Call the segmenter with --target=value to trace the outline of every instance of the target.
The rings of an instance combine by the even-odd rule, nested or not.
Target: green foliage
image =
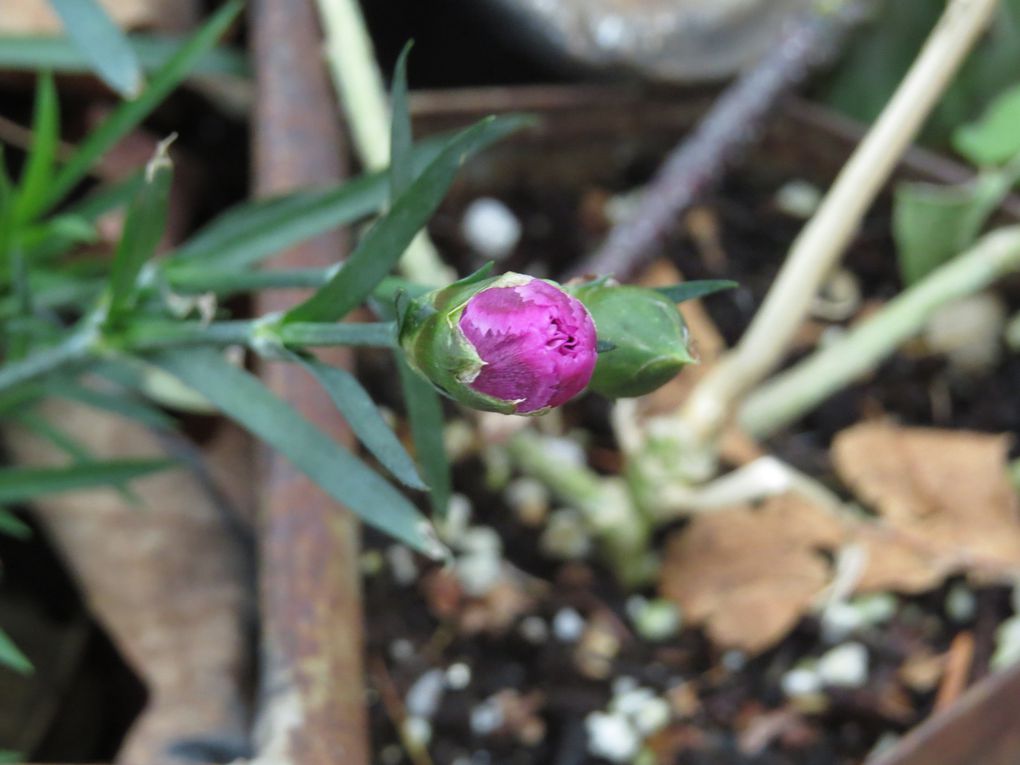
[[[122,483],[166,468],[172,465],[171,461],[159,459],[139,459],[135,460],[117,460],[80,463],[58,468],[0,468],[0,503],[22,502],[44,495]]]
[[[385,421],[368,393],[354,375],[343,369],[330,366],[311,356],[289,353],[288,358],[304,367],[318,382],[328,394],[357,437],[373,456],[397,479],[412,489],[428,490],[418,473],[413,460]]]
[[[284,318],[284,322],[301,321],[335,321],[342,318],[369,297],[384,277],[393,269],[411,241],[434,213],[450,185],[457,171],[466,158],[523,126],[522,118],[489,118],[455,136],[415,180],[395,199],[391,208],[366,234],[337,275],[307,300],[289,311]]]
[[[957,127],[953,132],[952,138],[954,149],[971,163],[977,166],[998,165],[1008,161],[1020,153],[1020,86],[1013,86],[996,98],[978,120]]]
[[[152,363],[170,373],[214,403],[221,411],[274,448],[336,500],[356,513],[366,522],[430,556],[441,556],[442,550],[430,534],[430,526],[409,501],[373,470],[307,420],[289,404],[277,397],[253,375],[228,363],[219,353],[210,349],[186,349],[160,352],[148,358]]]
[[[873,122],[906,72],[945,6],[945,0],[911,0],[907,2],[889,1],[878,4],[875,18],[860,30],[824,89],[824,98],[841,111],[865,123]],[[1020,66],[1020,0],[1003,0],[992,26],[963,67],[927,124],[925,138],[940,144],[945,143],[956,127],[975,116],[998,94],[1015,83]]]
[[[28,500],[47,492],[109,485],[122,489],[134,477],[168,466],[166,461],[97,461],[72,437],[25,409],[46,397],[67,398],[158,429],[173,427],[173,419],[136,393],[147,394],[146,376],[134,373],[137,366],[166,373],[269,444],[330,494],[377,528],[434,557],[444,553],[416,506],[378,473],[301,416],[250,373],[227,362],[218,346],[241,345],[269,359],[299,363],[321,383],[368,452],[398,480],[415,490],[427,487],[417,467],[359,382],[348,372],[324,365],[305,349],[328,345],[395,347],[391,308],[397,290],[422,291],[389,275],[405,248],[440,203],[461,164],[469,156],[525,124],[521,117],[491,118],[457,134],[412,145],[406,94],[406,50],[395,76],[392,168],[335,187],[242,204],[218,218],[166,257],[153,259],[165,226],[173,168],[166,141],[141,173],[67,206],[66,199],[105,151],[142,121],[209,52],[240,10],[239,0],[231,0],[157,69],[135,100],[121,104],[63,165],[56,162],[60,121],[56,92],[49,74],[39,76],[32,148],[17,186],[0,173],[0,311],[6,360],[0,368],[0,417],[20,420],[74,460],[66,468],[0,468],[0,502]],[[445,509],[450,493],[449,469],[442,444],[442,410],[435,391],[413,376],[403,376],[414,443],[437,512]],[[263,271],[255,268],[267,257],[324,232],[385,210],[343,266],[319,271]],[[223,309],[198,295],[290,286],[312,287],[313,297],[284,316],[221,320]],[[125,224],[112,261],[71,255],[80,243],[94,240],[98,216],[126,207]],[[387,306],[385,322],[337,323],[349,311],[373,296]],[[81,378],[83,372],[107,377],[102,386]],[[77,316],[72,326],[62,326],[63,316]]]
[[[0,35],[0,69],[7,71],[25,71],[29,72],[50,71],[56,73],[83,74],[93,70],[90,62],[70,39],[63,37],[20,35],[14,36]],[[167,37],[132,33],[126,39],[144,72],[155,72],[163,68],[171,57],[179,51],[183,40]],[[212,76],[245,78],[250,75],[247,58],[242,52],[230,49],[216,48],[201,56],[190,71],[188,77]]]
[[[5,667],[23,675],[30,674],[33,670],[32,664],[28,659],[18,648],[4,631],[0,628],[0,666]],[[0,751],[0,755],[6,754]]]
[[[65,32],[99,76],[114,90],[126,98],[134,98],[141,89],[143,82],[141,66],[132,48],[121,31],[96,0],[50,0],[51,5],[61,19]]]
[[[80,144],[77,150],[57,174],[40,208],[36,209],[36,213],[50,209],[81,181],[100,157],[151,113],[187,75],[200,58],[213,48],[216,42],[237,17],[243,6],[242,0],[228,0],[207,23],[174,54],[160,70],[153,75],[146,88],[133,100],[122,103],[109,117]]]
[[[901,275],[906,285],[914,284],[941,265],[965,250],[975,241],[988,219],[1020,178],[1020,153],[1003,168],[983,171],[971,183],[955,186],[940,186],[922,183],[900,183],[895,190],[893,213],[893,232]]]
[[[11,512],[4,508],[0,508],[0,533],[5,534],[23,540],[30,538],[32,534],[31,528]]]

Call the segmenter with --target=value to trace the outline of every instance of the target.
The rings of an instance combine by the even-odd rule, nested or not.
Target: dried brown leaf
[[[839,433],[831,450],[838,474],[859,498],[878,513],[883,523],[861,531],[870,558],[858,588],[862,590],[897,590],[917,593],[938,585],[949,574],[966,571],[983,580],[1012,576],[1020,565],[1020,504],[1009,482],[1007,471],[1008,437],[979,433],[903,427],[882,423],[864,423]]]
[[[674,534],[668,545],[660,582],[661,592],[680,606],[688,623],[702,625],[716,644],[758,653],[784,637],[831,579],[830,565],[820,551],[837,548],[848,533],[843,521],[793,494],[772,498],[760,507],[739,506],[696,517],[688,527]]]

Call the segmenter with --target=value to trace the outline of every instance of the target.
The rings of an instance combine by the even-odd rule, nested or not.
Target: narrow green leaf
[[[167,151],[173,136],[159,143],[155,154],[146,167],[144,183],[130,206],[120,241],[117,248],[111,269],[109,289],[109,311],[112,316],[132,307],[136,294],[138,277],[145,263],[154,255],[165,228],[173,170]]]
[[[1009,160],[1020,152],[1020,131],[1017,127],[1020,122],[1020,84],[1007,90],[996,98],[977,121],[958,126],[952,133],[952,142],[955,150],[976,166],[988,166],[1001,164]]]
[[[1020,153],[1003,168],[981,172],[972,182],[953,186],[939,186],[922,183],[901,183],[895,188],[892,225],[900,271],[906,285],[914,284],[941,265],[962,252],[974,242],[990,216],[1020,177]]]
[[[739,286],[737,282],[729,280],[702,280],[698,281],[686,282],[656,289],[676,303],[681,303],[689,300],[701,298],[718,292],[735,288]]]
[[[29,660],[14,643],[4,631],[0,628],[0,666],[5,666],[14,671],[20,674],[27,675],[33,673],[33,666]]]
[[[90,69],[89,62],[78,48],[66,37],[19,35],[0,35],[0,70],[35,71],[43,70],[64,73],[87,73]],[[145,72],[155,72],[163,68],[187,40],[159,35],[133,34],[128,37],[128,42]],[[250,72],[246,56],[242,51],[229,48],[214,48],[200,57],[188,77],[209,76],[250,77]]]
[[[300,192],[241,204],[218,217],[176,250],[172,259],[167,260],[165,267],[167,274],[196,266],[218,270],[232,270],[255,264],[278,252],[325,232],[354,222],[381,211],[387,204],[389,187],[386,172],[376,172],[327,189]],[[423,142],[414,148],[413,157],[416,168],[423,168],[437,156],[449,138],[445,136]]]
[[[489,118],[458,134],[400,197],[386,214],[374,224],[345,263],[344,268],[328,283],[310,298],[287,313],[284,321],[332,321],[340,319],[365,300],[393,268],[416,234],[421,230],[438,207],[464,160],[484,147],[518,129],[525,123],[521,118]]]
[[[299,364],[312,375],[328,394],[357,437],[373,456],[398,480],[414,489],[427,490],[416,468],[413,460],[383,418],[373,400],[353,374],[343,369],[330,366],[313,357],[299,354],[288,354],[289,360]]]
[[[88,62],[95,73],[108,85],[123,97],[130,99],[137,96],[143,85],[142,69],[133,50],[120,29],[96,0],[50,0],[51,6],[61,18],[64,30]]]
[[[273,447],[335,499],[348,507],[365,521],[426,554],[436,557],[443,556],[442,548],[432,535],[430,526],[409,501],[384,479],[307,420],[289,404],[278,398],[253,375],[230,364],[216,351],[205,349],[165,351],[152,355],[149,360],[204,396],[228,416]]]
[[[48,187],[53,175],[59,139],[59,102],[52,75],[48,73],[39,74],[37,85],[32,130],[32,144],[20,179],[14,216],[19,225],[28,222],[44,200]]]
[[[126,459],[74,464],[69,466],[52,468],[16,467],[0,469],[0,502],[5,503],[23,502],[45,495],[118,484],[173,466],[174,461],[163,459]]]
[[[395,356],[399,372],[416,455],[426,482],[430,488],[429,496],[430,504],[436,517],[444,518],[448,510],[452,486],[451,472],[443,437],[444,431],[444,417],[441,400],[435,389],[424,378],[410,369],[399,351]]]
[[[6,534],[15,538],[23,540],[31,538],[32,534],[32,529],[19,518],[10,511],[5,508],[0,507],[0,533]]]
[[[407,76],[406,72],[407,58],[414,43],[408,42],[403,49],[396,63],[391,92],[391,122],[389,178],[390,188],[390,200],[394,201],[410,186],[414,176],[413,166],[410,160],[412,141],[412,132],[407,100]]]
[[[282,325],[279,329],[279,335],[285,345],[297,347],[336,346],[394,347],[396,343],[396,334],[395,325],[391,322],[365,323],[315,323],[295,322]]]
[[[7,750],[0,750],[0,763],[23,763],[26,759],[23,755],[18,752]]]
[[[123,391],[103,391],[66,381],[56,381],[47,385],[47,392],[53,396],[76,402],[130,419],[152,428],[172,430],[177,427],[174,419],[157,408],[139,399],[128,395]]]
[[[95,130],[81,143],[76,152],[56,177],[45,200],[44,209],[55,205],[87,174],[98,158],[150,114],[185,77],[201,57],[210,50],[238,15],[243,5],[242,0],[228,0],[199,31],[194,34],[151,80],[143,92],[134,100],[123,103]]]

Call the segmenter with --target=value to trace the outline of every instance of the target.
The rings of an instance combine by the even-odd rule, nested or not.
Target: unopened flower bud
[[[686,326],[676,304],[668,297],[657,290],[628,285],[621,285],[610,280],[602,279],[572,287],[571,291],[586,307],[597,325],[599,341],[607,347],[600,355],[590,383],[590,389],[610,398],[636,397],[652,392],[671,380],[686,365],[694,361],[687,347],[688,335]]]
[[[410,364],[431,382],[459,402],[480,410],[532,415],[563,404],[584,390],[594,370],[598,353],[595,326],[584,305],[555,284],[516,273],[490,278],[471,277],[416,299],[402,309],[398,317],[400,341]]]

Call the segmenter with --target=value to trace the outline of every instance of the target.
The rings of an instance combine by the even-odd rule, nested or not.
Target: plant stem
[[[277,327],[271,324],[262,324],[258,320],[213,322],[154,320],[139,319],[116,338],[115,345],[129,351],[147,351],[192,345],[245,345],[257,351],[277,343],[293,348],[336,346],[357,346],[390,347],[394,344],[394,325],[388,322],[327,324],[296,322]]]
[[[590,528],[599,539],[608,561],[621,581],[631,584],[644,583],[653,573],[656,567],[649,551],[651,522],[635,505],[623,481],[617,478],[603,478],[587,467],[559,454],[544,437],[528,429],[516,433],[508,443],[508,452],[521,471],[544,483],[559,500],[581,512]]]
[[[60,343],[52,347],[36,351],[22,360],[0,366],[0,391],[4,391],[75,363],[87,360],[95,351],[95,334],[93,330],[75,332],[67,337]]]
[[[824,348],[762,386],[750,395],[739,412],[739,424],[752,436],[763,438],[796,419],[832,393],[866,373],[896,349],[900,343],[920,331],[933,312],[940,307],[984,288],[1004,274],[1020,269],[1020,225],[997,230],[985,236],[971,249],[940,268],[893,300],[882,310],[852,329],[840,340]]]
[[[701,380],[684,406],[681,417],[686,427],[699,439],[709,440],[719,432],[737,400],[771,371],[781,359],[823,281],[842,255],[866,212],[972,46],[987,25],[998,4],[996,0],[952,0],[900,86],[836,180],[816,214],[797,238],[762,306],[738,346]]]
[[[330,71],[348,121],[357,152],[367,171],[381,170],[389,164],[389,111],[384,84],[377,65],[370,36],[357,0],[317,0],[320,18],[325,34],[325,52]],[[457,275],[450,267],[444,264],[426,232],[422,231],[412,242],[399,264],[401,272],[411,280],[427,285],[438,286],[454,281]]]

